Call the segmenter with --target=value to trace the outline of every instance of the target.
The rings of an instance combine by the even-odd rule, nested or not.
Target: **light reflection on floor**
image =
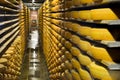
[[[25,54],[26,56],[24,60],[25,63],[23,63],[23,67],[22,72],[23,74],[20,80],[49,80],[48,75],[47,67],[46,67],[44,55],[42,53],[41,54],[39,50],[38,39],[38,31],[35,31],[30,34],[31,35],[31,39],[30,37],[28,48],[30,49],[28,49],[28,53]],[[26,74],[24,77],[25,72]]]

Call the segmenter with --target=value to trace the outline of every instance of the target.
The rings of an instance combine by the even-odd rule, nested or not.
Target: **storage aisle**
[[[29,3],[25,4],[20,0],[0,0],[0,80],[58,80],[120,80],[120,22],[120,0],[45,0],[45,3],[44,0],[40,7],[37,6],[37,11],[34,9],[36,4],[38,0],[22,0],[25,1],[30,1],[34,14],[34,11],[38,13],[31,18],[31,10],[27,7],[31,5]],[[34,23],[32,26],[36,29],[33,29],[29,34],[30,26],[32,22],[38,22],[37,25],[37,29]]]
[[[49,80],[48,75],[48,73],[46,63],[44,56],[42,52],[40,52],[40,48],[38,44],[39,43],[39,39],[38,30],[33,30],[35,31],[29,31],[31,32],[30,34],[31,38],[27,41],[29,41],[28,44],[28,48],[26,53],[25,53],[23,62],[21,76],[20,75],[20,80]]]

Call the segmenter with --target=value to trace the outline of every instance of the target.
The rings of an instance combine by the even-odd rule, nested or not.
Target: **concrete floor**
[[[44,56],[42,52],[40,52],[39,48],[40,50],[38,43],[40,43],[36,41],[40,41],[38,39],[38,35],[37,31],[33,33],[30,34],[33,35],[31,39],[30,38],[29,43],[27,51],[24,56],[23,65],[22,66],[20,79],[18,80],[49,80],[47,68]]]

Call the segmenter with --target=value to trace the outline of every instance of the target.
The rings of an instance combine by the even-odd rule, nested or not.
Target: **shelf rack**
[[[56,75],[55,74],[59,73],[64,75],[65,73],[64,67],[62,66],[61,65],[66,63],[65,62],[66,58],[62,60],[62,56],[64,56],[66,57],[64,53],[65,53],[64,51],[69,51],[70,53],[70,49],[66,47],[66,44],[61,42],[61,40],[69,42],[71,45],[72,46],[78,48],[83,54],[87,56],[94,62],[98,65],[103,67],[107,69],[110,74],[113,74],[114,72],[118,71],[119,74],[120,72],[120,64],[118,58],[115,64],[112,64],[106,61],[98,60],[94,57],[90,55],[87,51],[83,51],[80,47],[65,36],[67,33],[65,32],[67,32],[78,37],[82,40],[88,42],[93,46],[103,48],[107,50],[114,51],[114,50],[116,51],[115,54],[116,56],[116,53],[119,53],[120,45],[120,32],[119,34],[120,26],[120,17],[119,13],[120,13],[119,9],[120,5],[120,1],[118,0],[107,0],[106,2],[102,0],[99,2],[87,3],[76,3],[77,5],[74,4],[75,1],[80,1],[78,0],[61,0],[62,3],[59,3],[59,0],[51,0],[46,0],[39,11],[39,15],[40,15],[39,19],[43,21],[39,22],[40,26],[41,26],[40,29],[41,33],[40,33],[42,40],[43,51],[45,55],[48,66],[48,69],[50,74],[50,78],[53,79],[63,79],[63,78]],[[115,39],[114,41],[102,40],[97,40],[91,39],[93,38],[89,36],[85,36],[81,34],[69,27],[69,25],[64,25],[68,22],[72,24],[77,24],[78,27],[78,25],[81,27],[87,26],[87,27],[99,29],[107,29],[112,35]],[[77,12],[83,11],[86,10],[90,10],[88,11],[95,9],[101,9],[103,8],[110,8],[116,14],[119,19],[115,20],[100,20],[102,21],[88,20],[80,19],[80,15],[79,18],[77,15],[79,15]],[[116,76],[116,77],[113,75],[111,75],[113,79],[114,78],[116,80],[120,79],[119,75]],[[66,49],[64,50],[63,50],[63,54],[58,52],[61,51],[62,51],[62,47]],[[90,71],[86,68],[84,68],[84,69],[90,73]],[[69,73],[71,73],[71,69],[67,69]],[[98,80],[100,79],[93,78],[93,75],[92,78],[94,80]],[[58,67],[63,68],[63,69],[61,69],[57,70]],[[75,14],[76,16],[73,16],[73,13],[76,12]],[[74,58],[77,60],[75,56],[71,56]],[[114,57],[114,53],[112,54],[113,56],[111,57]],[[74,70],[78,73],[76,69],[74,69]],[[62,44],[61,46],[57,44]],[[54,77],[55,75],[56,77],[56,78]],[[56,3],[54,2],[55,1],[56,1]],[[119,54],[118,56],[120,56]],[[54,64],[52,64],[53,62]],[[59,65],[57,65],[58,63]],[[112,71],[113,73],[111,73]],[[57,2],[58,1],[58,4]],[[61,6],[63,7],[60,7]],[[61,60],[63,61],[60,61]],[[54,62],[55,60],[55,63]]]

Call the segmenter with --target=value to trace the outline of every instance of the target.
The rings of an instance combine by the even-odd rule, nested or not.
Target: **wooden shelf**
[[[110,29],[115,28],[120,28],[119,25],[120,27],[120,22],[119,24],[120,20],[117,20],[111,21],[108,23],[99,23],[91,22],[87,22],[80,20],[72,19],[68,19],[56,18],[47,16],[43,16],[45,17],[58,20],[66,21],[75,23],[79,24],[83,26],[89,26],[95,28],[112,28]],[[117,23],[114,23],[115,22]]]
[[[13,22],[20,20],[18,19],[12,19],[14,20],[10,20],[2,22],[0,24],[1,25],[7,24]]]
[[[0,17],[12,17],[19,16],[21,14],[0,14]]]
[[[8,38],[9,37],[13,35],[19,28],[20,27],[17,27],[14,29],[10,32],[9,32],[1,38],[1,42],[0,40],[1,45],[5,43]]]
[[[76,47],[82,51],[82,54],[83,52],[85,56],[86,55],[90,57],[93,61],[96,61],[96,63],[101,65],[105,67],[110,70],[114,71],[115,70],[120,70],[120,64],[116,63],[113,64],[107,61],[105,62],[106,61],[102,62],[100,61],[102,60],[98,60],[94,58],[86,52],[80,49],[78,46],[68,39],[64,38],[65,37],[61,35],[65,40],[71,42],[69,43],[73,43],[71,44]],[[53,29],[56,33],[60,35],[60,34]],[[47,25],[49,26],[48,23]],[[53,35],[55,36],[54,33]],[[51,23],[51,22],[50,21],[50,23]],[[51,29],[52,29],[52,28],[51,27]],[[64,45],[64,44],[63,43],[63,45]],[[109,63],[109,64],[108,65],[108,63]]]
[[[68,9],[66,8],[64,12],[69,11],[73,11],[86,10],[95,9],[100,8],[104,8],[111,7],[109,8],[114,7],[118,7],[119,6],[120,8],[120,1],[118,0],[111,0],[103,3],[97,4],[83,5],[82,5],[75,7],[77,6],[71,6],[73,7]]]
[[[0,0],[0,5],[12,8],[18,9],[19,7],[16,5],[7,0],[2,0],[1,2]]]
[[[19,30],[12,36],[11,37],[6,43],[1,46],[0,53],[1,53],[0,56],[1,57],[9,47],[12,43],[19,33],[20,30]]]
[[[6,28],[4,28],[0,31],[0,35],[1,35],[6,32],[10,29],[15,27],[18,26],[19,22],[16,23]]]

